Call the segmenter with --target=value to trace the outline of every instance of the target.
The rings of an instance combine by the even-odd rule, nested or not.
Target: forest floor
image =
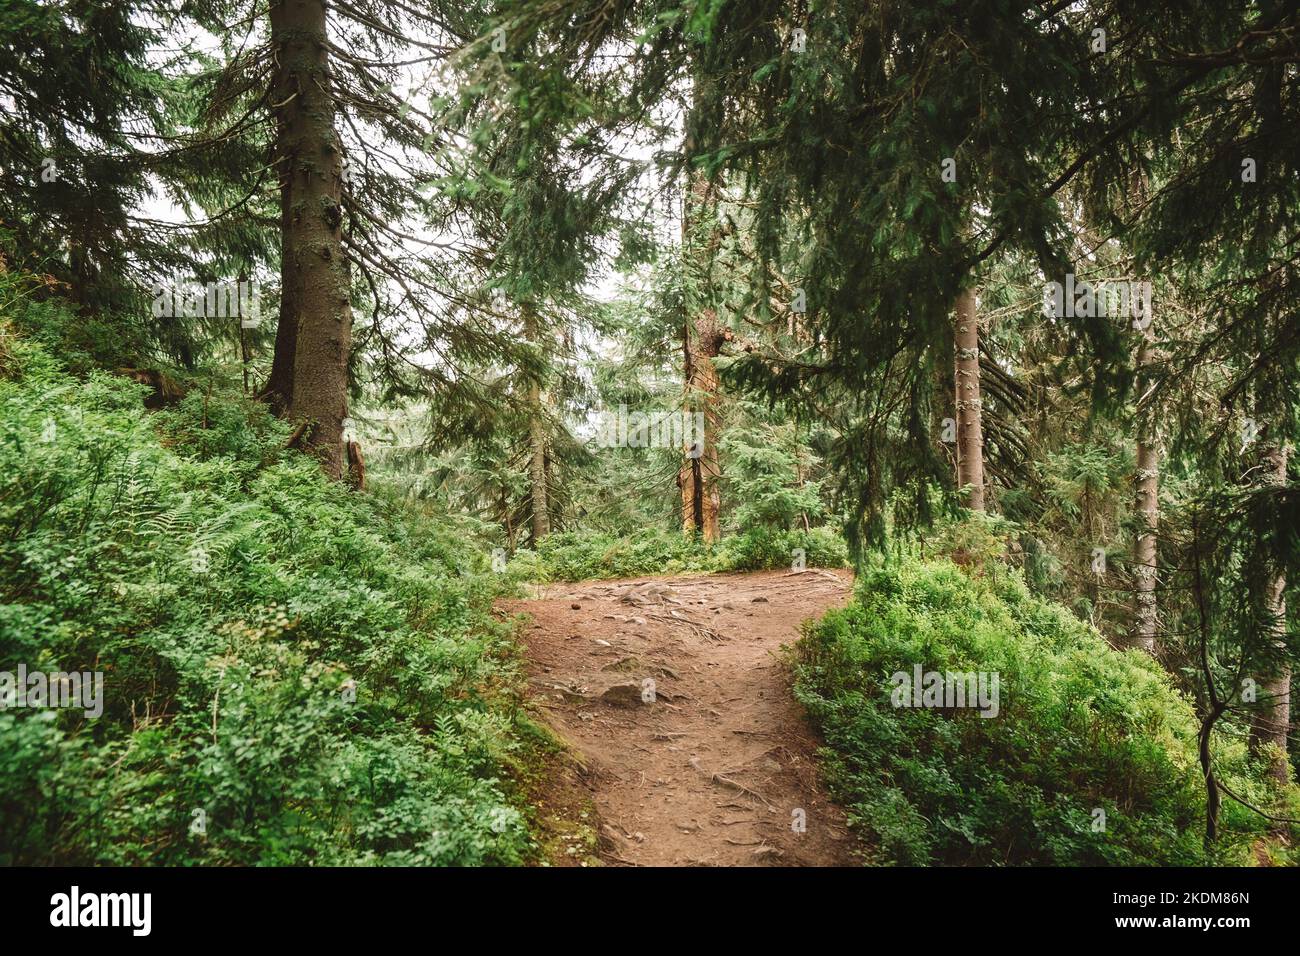
[[[503,613],[529,615],[523,626],[532,702],[572,756],[548,800],[568,813],[582,803],[599,838],[595,857],[612,865],[853,865],[857,843],[820,782],[815,755],[817,740],[790,691],[790,677],[780,647],[797,639],[801,622],[848,601],[850,572],[803,571],[644,578],[539,587],[533,599],[500,602]],[[553,862],[579,862],[573,852]]]

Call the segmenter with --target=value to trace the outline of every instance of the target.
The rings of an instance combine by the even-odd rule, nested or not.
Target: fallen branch
[[[286,441],[283,447],[286,449],[293,449],[299,447],[310,425],[310,420],[302,420]]]

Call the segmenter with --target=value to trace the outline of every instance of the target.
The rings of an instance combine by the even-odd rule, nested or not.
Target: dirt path
[[[525,629],[532,693],[553,727],[580,754],[587,771],[581,778],[598,813],[603,859],[612,865],[853,865],[855,841],[818,780],[814,758],[816,741],[790,691],[778,649],[796,639],[800,622],[848,600],[849,574],[810,570],[800,574],[766,572],[556,585],[543,590],[537,600],[504,602],[501,610],[532,615]]]

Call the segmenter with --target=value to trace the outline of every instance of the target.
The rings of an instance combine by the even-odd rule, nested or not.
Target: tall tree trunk
[[[1280,569],[1274,568],[1265,586],[1264,608],[1276,637],[1275,648],[1281,659],[1274,672],[1266,675],[1260,686],[1261,709],[1254,717],[1250,741],[1253,750],[1265,743],[1273,743],[1280,751],[1270,768],[1270,773],[1281,785],[1290,782],[1291,776],[1288,745],[1290,725],[1290,697],[1291,669],[1284,656],[1287,652],[1285,637],[1287,628],[1285,599],[1286,577]],[[1271,441],[1262,451],[1263,481],[1272,486],[1286,485],[1288,450],[1280,439],[1276,442]],[[1283,87],[1283,66],[1279,64],[1269,67],[1269,93],[1268,125],[1281,125],[1283,114],[1281,94]]]
[[[980,387],[979,333],[975,291],[971,288],[960,292],[955,304],[955,379],[957,439],[957,483],[960,488],[967,488],[967,504],[970,509],[985,512],[982,410]]]
[[[275,76],[271,94],[276,131],[276,166],[280,195],[281,258],[280,263],[280,300],[271,371],[259,395],[278,416],[289,417],[292,411],[293,377],[299,318],[297,289],[298,273],[292,248],[294,233],[292,227],[293,204],[292,191],[294,177],[290,156],[279,147],[289,142],[290,109],[297,87],[297,79],[288,69],[280,69]],[[273,26],[277,18],[283,16],[281,4],[277,3],[271,14]]]
[[[546,428],[541,382],[535,377],[530,377],[528,384],[529,448],[529,466],[532,521],[532,538],[534,545],[550,532],[549,501],[547,481]],[[539,332],[536,314],[531,305],[525,305],[523,310],[526,339],[532,344],[539,345]]]
[[[717,326],[714,309],[701,310],[695,323],[684,330],[684,355],[686,394],[683,413],[688,416],[697,411],[702,413],[703,433],[694,435],[700,447],[688,450],[680,475],[683,511],[683,529],[688,532],[699,532],[707,543],[720,540],[720,464],[716,439],[720,426],[719,396],[720,383],[713,360],[719,353],[723,335]]]
[[[1260,710],[1255,714],[1250,737],[1251,748],[1256,751],[1263,743],[1274,743],[1282,752],[1270,768],[1270,773],[1281,783],[1289,782],[1288,737],[1290,726],[1290,696],[1291,668],[1285,663],[1259,683]],[[1273,630],[1280,636],[1277,643],[1279,653],[1285,653],[1286,605],[1284,594],[1286,583],[1285,575],[1279,571],[1269,576],[1264,597],[1265,612],[1271,617]],[[1265,482],[1284,485],[1287,475],[1287,449],[1271,443],[1264,451]]]
[[[530,417],[530,478],[532,509],[532,538],[535,545],[550,532],[549,506],[546,476],[546,444],[545,425],[542,415],[540,386],[534,382],[529,389]]]
[[[282,278],[289,311],[297,314],[277,330],[277,354],[280,350],[280,334],[295,336],[289,406],[293,416],[313,423],[306,444],[317,453],[327,474],[339,478],[343,462],[343,422],[347,412],[347,362],[351,344],[350,275],[342,244],[342,150],[334,125],[335,109],[327,48],[327,14],[324,0],[275,0],[270,9],[271,43],[279,65],[273,88],[288,94],[277,104],[276,161],[281,170],[282,197],[290,200],[287,213],[282,209]]]
[[[1120,643],[1120,647],[1137,648],[1151,654],[1155,654],[1158,612],[1156,588],[1157,572],[1158,488],[1160,461],[1154,414],[1150,408],[1139,405],[1136,416],[1136,507],[1142,523],[1142,529],[1136,538],[1134,553],[1135,583],[1135,611],[1132,631]],[[1154,327],[1150,322],[1143,331],[1137,357],[1139,402],[1149,385],[1150,367],[1154,359]]]
[[[683,200],[682,243],[686,321],[683,333],[683,354],[685,389],[684,414],[702,413],[704,434],[695,436],[700,448],[689,449],[679,473],[684,531],[699,533],[707,543],[720,540],[720,464],[717,441],[720,424],[720,384],[713,360],[719,354],[724,335],[718,324],[716,310],[712,305],[710,270],[721,236],[716,221],[717,193],[704,173],[688,166]],[[683,150],[689,164],[695,152],[694,117],[688,117]]]

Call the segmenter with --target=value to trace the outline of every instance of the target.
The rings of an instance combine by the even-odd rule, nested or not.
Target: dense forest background
[[[103,714],[7,704],[0,710],[0,863],[464,864],[545,862],[538,792],[558,745],[528,705],[515,624],[492,613],[492,600],[532,583],[657,574],[853,566],[855,600],[807,630],[790,657],[793,691],[824,738],[827,776],[875,863],[1292,863],[1300,816],[1293,705],[1300,514],[1293,449],[1300,426],[1300,4],[1270,0],[815,2],[776,0],[117,0],[4,0],[0,29],[0,672],[103,673]],[[890,707],[889,674],[914,663],[1000,674],[1009,703],[1000,717]]]

